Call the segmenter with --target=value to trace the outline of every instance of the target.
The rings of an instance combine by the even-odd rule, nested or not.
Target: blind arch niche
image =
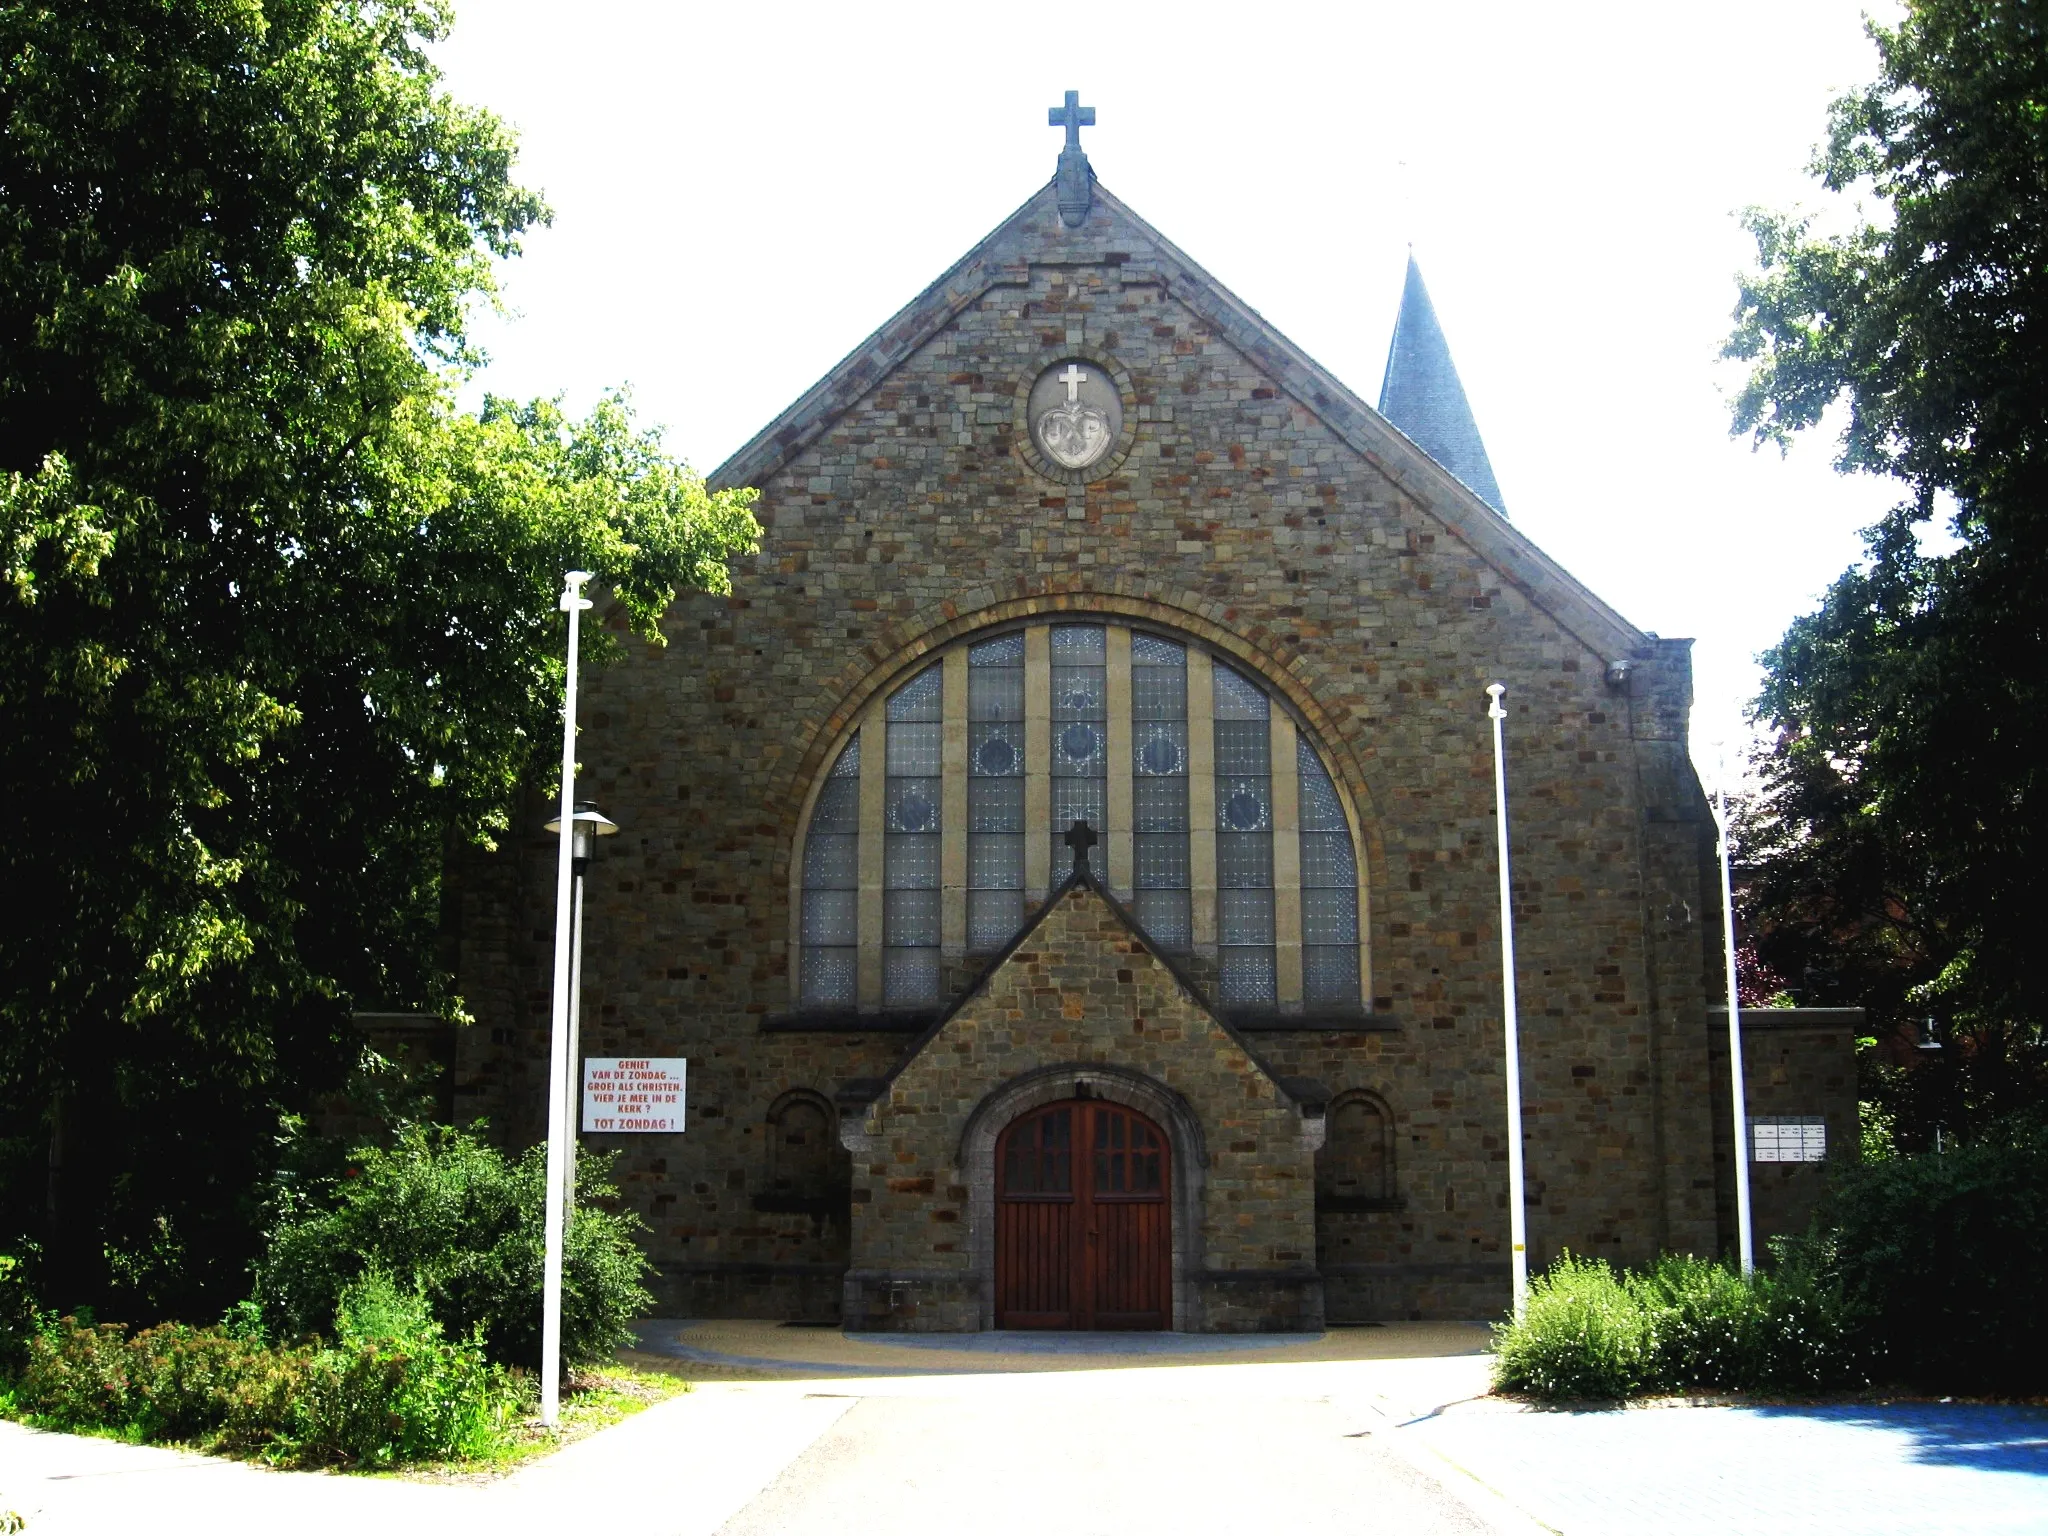
[[[1077,815],[1099,834],[1089,865],[1162,950],[1182,956],[1221,1008],[1245,1011],[1360,1011],[1368,1006],[1366,863],[1357,811],[1304,722],[1250,666],[1164,627],[1109,616],[1066,615],[981,629],[920,660],[872,696],[829,753],[807,803],[790,866],[792,1002],[803,1012],[934,1009],[1015,935],[1071,867],[1061,837]]]

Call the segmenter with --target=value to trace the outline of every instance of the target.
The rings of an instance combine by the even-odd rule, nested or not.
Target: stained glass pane
[[[1273,880],[1271,837],[1265,834],[1219,834],[1217,838],[1219,887],[1271,887]]]
[[[940,959],[938,948],[888,949],[884,951],[884,998],[886,1005],[905,1006],[934,1003],[939,999]]]
[[[1357,903],[1355,890],[1347,888],[1303,889],[1302,894],[1303,941],[1308,944],[1355,945],[1358,941]]]
[[[1106,731],[1102,721],[1071,721],[1056,726],[1053,733],[1053,774],[1069,776],[1092,776],[1102,774],[1106,768]]]
[[[941,666],[931,666],[892,695],[887,706],[887,717],[890,722],[935,721],[940,720],[943,692],[943,675]]]
[[[1188,769],[1187,726],[1185,721],[1154,720],[1140,723],[1133,730],[1133,768],[1136,775],[1150,777],[1187,774]]]
[[[1022,778],[970,779],[968,789],[970,832],[977,833],[1021,832],[1023,827],[1024,785]]]
[[[941,780],[936,777],[902,778],[892,777],[887,782],[885,800],[885,824],[891,833],[929,834],[940,831]]]
[[[1238,834],[1271,831],[1270,780],[1247,778],[1224,779],[1219,775],[1216,787],[1219,831]]]
[[[1141,632],[1134,632],[1132,636],[1132,657],[1134,666],[1184,669],[1186,664],[1186,651],[1182,645]]]
[[[1023,884],[1023,838],[1021,834],[987,834],[970,839],[968,882],[971,889],[1020,890]]]
[[[1021,720],[1023,715],[1024,675],[1022,667],[969,668],[969,718],[973,720]]]
[[[1185,832],[1189,827],[1187,779],[1182,776],[1166,778],[1141,778],[1133,781],[1135,828],[1138,832]]]
[[[1185,952],[1191,946],[1190,893],[1186,890],[1140,890],[1134,893],[1132,913],[1146,933],[1163,948],[1175,952]]]
[[[1219,922],[1219,940],[1224,945],[1272,945],[1274,936],[1274,910],[1273,893],[1269,890],[1242,889],[1220,891]]]
[[[1009,943],[1023,920],[1022,892],[1015,889],[975,890],[968,892],[968,940],[970,947],[978,951],[994,951]]]
[[[939,892],[935,889],[888,890],[884,896],[885,943],[892,946],[936,946],[940,941],[940,909]]]
[[[806,840],[804,852],[804,884],[807,889],[848,889],[857,885],[857,837],[837,834],[821,835],[815,832]]]
[[[1013,632],[972,646],[969,651],[969,665],[973,668],[1020,668],[1024,665],[1025,641],[1022,632]]]
[[[855,833],[858,829],[858,777],[841,777],[836,774],[825,783],[814,806],[811,828],[813,832],[840,833]]]
[[[806,945],[854,945],[857,941],[857,919],[858,891],[850,890],[806,890],[803,900],[802,942]]]
[[[968,761],[970,774],[977,777],[999,777],[1022,776],[1024,765],[1024,727],[1021,721],[970,724]]]
[[[1135,838],[1135,886],[1142,889],[1186,889],[1190,883],[1189,843],[1184,833],[1140,833]]]
[[[935,890],[940,885],[940,837],[928,836],[890,836],[885,841],[885,886],[890,889]]]
[[[1275,957],[1271,948],[1255,948],[1237,949],[1225,948],[1220,955],[1219,993],[1225,1006],[1272,1004],[1277,996]]]
[[[936,775],[940,773],[944,724],[938,721],[891,721],[887,725],[887,773],[892,776],[905,775]]]
[[[1304,831],[1327,832],[1348,831],[1348,824],[1335,788],[1314,749],[1305,738],[1298,738],[1297,748],[1300,788],[1300,824]]]
[[[839,779],[858,776],[860,760],[860,736],[857,730],[843,749],[830,774],[831,779]]]
[[[1270,704],[1263,690],[1227,667],[1219,665],[1214,668],[1214,712],[1217,720],[1265,720],[1269,718]]]
[[[1186,712],[1185,669],[1180,667],[1134,666],[1132,670],[1133,718],[1139,720],[1184,720]]]
[[[1098,626],[1061,625],[1050,630],[1050,653],[1055,666],[1063,664],[1084,665],[1088,664],[1101,665],[1106,662],[1106,642],[1104,629]]]
[[[1220,776],[1270,776],[1271,767],[1268,723],[1263,720],[1227,720],[1219,718],[1215,724],[1215,772]]]
[[[1312,1003],[1358,1003],[1360,996],[1359,949],[1354,943],[1347,945],[1323,946],[1305,946],[1303,953],[1305,998]]]
[[[802,953],[800,967],[800,999],[806,1005],[854,1004],[856,992],[856,950],[852,948],[827,948],[806,945]]]
[[[1301,859],[1301,882],[1304,887],[1356,888],[1356,870],[1349,833],[1305,832],[1300,837]]]

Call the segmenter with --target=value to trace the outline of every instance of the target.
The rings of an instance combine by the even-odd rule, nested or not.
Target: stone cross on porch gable
[[[1087,871],[1089,850],[1098,843],[1099,838],[1085,819],[1076,819],[1063,837],[1063,841],[1074,852],[1074,872],[1079,873]]]
[[[1079,129],[1085,126],[1094,126],[1096,119],[1095,108],[1079,106],[1079,91],[1070,90],[1065,92],[1064,105],[1048,110],[1048,126],[1064,127],[1066,131],[1066,148],[1080,151]]]

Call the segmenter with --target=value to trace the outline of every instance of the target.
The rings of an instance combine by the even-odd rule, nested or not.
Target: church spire
[[[1048,126],[1064,127],[1066,138],[1058,161],[1056,176],[1057,204],[1063,223],[1070,228],[1079,227],[1085,219],[1092,203],[1092,170],[1079,140],[1080,127],[1095,125],[1096,109],[1079,105],[1079,91],[1069,90],[1064,93],[1063,105],[1048,110]]]
[[[1499,513],[1505,515],[1503,501],[1482,440],[1412,251],[1407,265],[1403,296],[1391,344],[1379,404],[1379,413]]]

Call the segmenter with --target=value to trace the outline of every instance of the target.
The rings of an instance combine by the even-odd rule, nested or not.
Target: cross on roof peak
[[[1096,113],[1094,107],[1084,107],[1079,104],[1079,91],[1069,90],[1064,93],[1064,104],[1048,110],[1048,126],[1064,127],[1066,131],[1066,147],[1078,151],[1080,147],[1079,131],[1081,127],[1095,125]]]

